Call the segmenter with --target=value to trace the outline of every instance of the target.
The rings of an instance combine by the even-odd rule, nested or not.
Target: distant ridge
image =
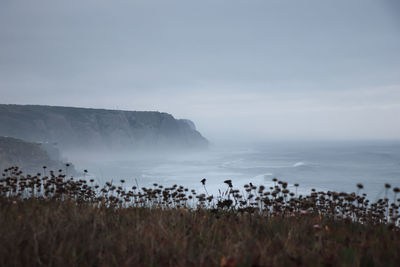
[[[43,172],[42,166],[46,166],[50,170],[66,169],[64,163],[60,161],[59,155],[51,155],[44,144],[34,143],[28,142],[18,139],[10,137],[6,137],[0,136],[0,170],[3,171],[3,169],[13,166],[17,166],[26,172]],[[72,165],[70,168],[70,174],[75,173],[75,169]]]
[[[179,120],[167,113],[151,111],[129,111],[71,107],[32,105],[20,105],[0,104],[0,136],[8,136],[22,139],[30,142],[57,143],[62,150],[79,148],[83,149],[129,150],[164,149],[203,149],[208,146],[208,142],[196,129],[193,122],[186,120]]]

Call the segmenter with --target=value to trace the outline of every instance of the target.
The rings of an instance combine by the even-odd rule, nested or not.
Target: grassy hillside
[[[400,266],[400,255],[399,206],[384,199],[372,204],[361,195],[330,192],[314,192],[307,196],[298,196],[286,189],[287,184],[279,181],[272,190],[248,185],[242,190],[234,189],[230,180],[226,181],[227,191],[214,198],[176,185],[168,188],[155,184],[150,188],[124,188],[124,180],[116,185],[108,183],[103,187],[93,184],[93,180],[81,180],[67,179],[64,174],[45,176],[22,176],[16,168],[7,168],[0,183],[0,266],[219,266]]]
[[[385,225],[372,226],[346,221],[338,221],[313,214],[289,217],[266,217],[259,214],[241,214],[233,212],[203,210],[131,208],[114,209],[103,206],[97,207],[86,203],[78,205],[72,201],[55,201],[33,200],[12,202],[1,199],[0,204],[0,266],[201,266],[396,266],[400,265],[400,235],[398,231],[389,228]]]
[[[8,137],[0,137],[0,170],[10,166],[19,166],[25,171],[31,172],[36,171],[43,171],[42,166],[46,166],[53,169],[65,168],[63,164],[57,160],[53,160],[48,154],[41,146],[40,144],[27,142],[19,139]],[[70,169],[73,170],[72,166]]]

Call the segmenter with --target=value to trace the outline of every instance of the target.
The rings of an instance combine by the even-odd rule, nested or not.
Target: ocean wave
[[[295,162],[297,163],[293,164],[293,167],[299,167],[306,166],[306,163],[302,161],[298,161],[300,162]]]

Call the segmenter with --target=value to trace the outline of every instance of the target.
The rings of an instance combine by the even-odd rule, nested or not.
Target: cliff
[[[50,170],[56,170],[61,169],[65,170],[65,165],[60,161],[56,158],[52,158],[46,150],[41,144],[36,143],[32,143],[9,137],[0,137],[0,170],[2,171],[6,168],[13,166],[19,166],[23,171],[35,173],[36,172],[43,172],[42,166],[46,166]],[[76,172],[75,171],[72,165],[69,169],[71,174]]]
[[[167,149],[196,149],[208,147],[208,142],[195,128],[193,122],[186,120],[178,120],[169,114],[160,112],[128,111],[96,109],[49,106],[28,105],[0,105],[0,136],[10,136],[33,142],[56,143],[60,149],[65,150],[77,148],[84,149],[128,150]]]

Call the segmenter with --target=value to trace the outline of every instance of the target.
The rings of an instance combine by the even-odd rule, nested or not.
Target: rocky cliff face
[[[156,112],[122,111],[113,110],[78,108],[28,105],[0,105],[0,136],[10,136],[33,142],[56,143],[61,150],[79,148],[90,149],[94,148],[112,150],[124,149],[128,150],[161,149],[185,149],[204,148],[208,146],[208,142],[195,128],[194,124],[187,120],[178,120],[169,114]]]

